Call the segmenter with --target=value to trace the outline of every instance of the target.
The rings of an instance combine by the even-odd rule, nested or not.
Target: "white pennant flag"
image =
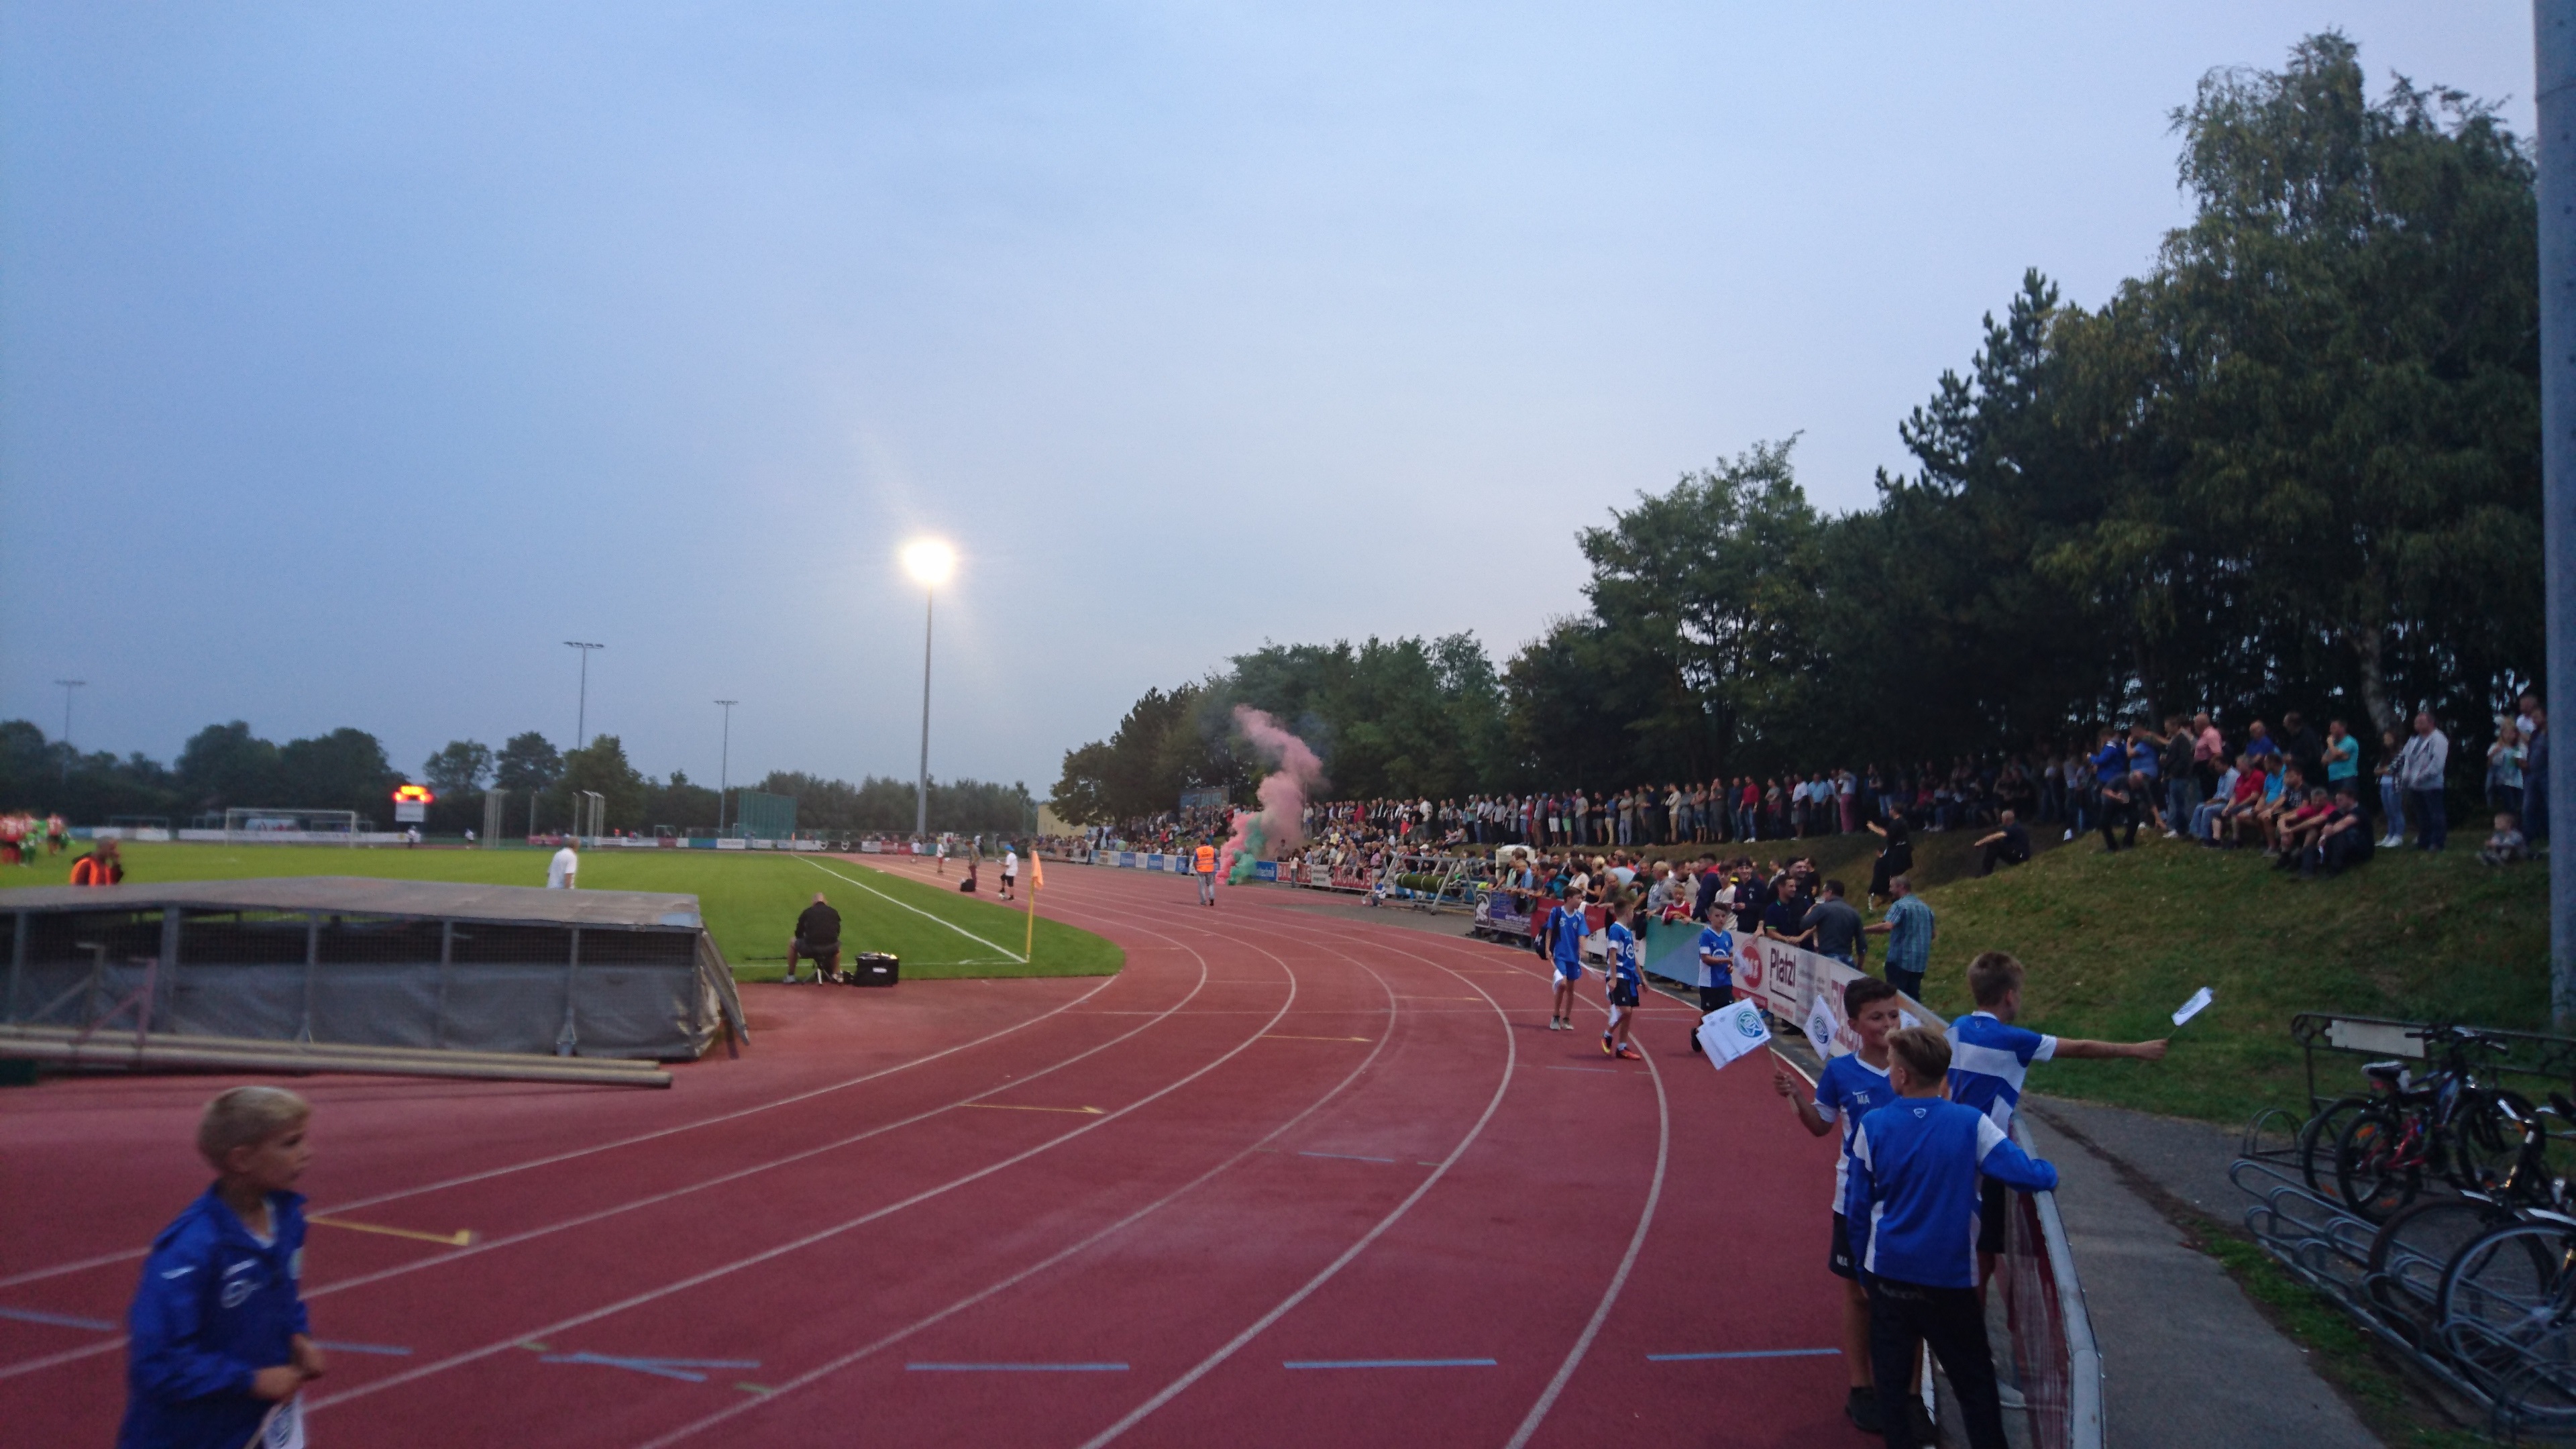
[[[1819,992],[1813,999],[1804,1024],[1805,1033],[1820,1060],[1828,1060],[1834,1055],[1833,1044],[1836,1021],[1825,993]]]
[[[1697,1036],[1713,1067],[1721,1069],[1733,1061],[1766,1045],[1772,1038],[1758,1006],[1749,999],[1706,1014],[1697,1030]]]
[[[2214,993],[2211,988],[2204,986],[2196,991],[2172,1016],[2172,1023],[2178,1028],[2214,1002]]]

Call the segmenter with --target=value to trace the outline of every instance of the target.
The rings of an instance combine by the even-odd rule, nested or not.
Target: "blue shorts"
[[[1555,965],[1555,979],[1558,984],[1568,985],[1581,983],[1584,975],[1584,970],[1580,963],[1569,963],[1558,961]]]

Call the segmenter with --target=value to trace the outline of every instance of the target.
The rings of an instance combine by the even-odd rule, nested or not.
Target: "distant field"
[[[698,896],[707,926],[740,980],[779,980],[795,917],[819,889],[844,918],[844,951],[875,950],[897,954],[905,977],[950,978],[1112,974],[1123,965],[1123,951],[1094,934],[1039,918],[1033,963],[1018,961],[1027,925],[1021,912],[844,861],[762,852],[599,850],[584,853],[580,880],[585,888],[687,893]],[[332,875],[542,886],[550,852],[527,849],[483,850],[131,844],[124,849],[129,881],[149,882]],[[0,885],[57,884],[69,867],[58,861],[0,874]]]

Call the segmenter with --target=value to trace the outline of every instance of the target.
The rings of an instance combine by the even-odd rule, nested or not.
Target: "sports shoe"
[[[1617,1055],[1613,1042],[1613,1038],[1606,1033],[1601,1040],[1601,1048],[1605,1056],[1613,1056]]]
[[[1635,1060],[1642,1060],[1642,1053],[1635,1049],[1633,1044],[1622,1044],[1614,1055],[1622,1059]]]
[[[1866,1434],[1878,1435],[1884,1432],[1883,1416],[1873,1387],[1852,1387],[1848,1393],[1844,1412],[1857,1429]]]

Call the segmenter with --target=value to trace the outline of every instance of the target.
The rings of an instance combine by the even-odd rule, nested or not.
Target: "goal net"
[[[235,808],[225,811],[223,830],[226,843],[354,843],[363,825],[357,812],[345,810],[307,810],[264,808]]]

